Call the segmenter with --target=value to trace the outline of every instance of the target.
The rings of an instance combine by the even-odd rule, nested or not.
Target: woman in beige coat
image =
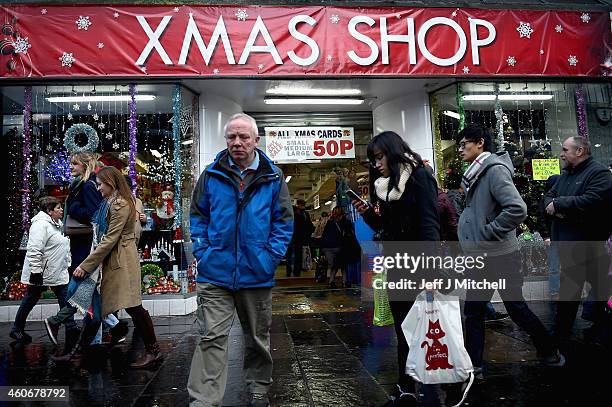
[[[96,181],[100,192],[108,204],[108,208],[105,219],[108,224],[106,231],[100,239],[95,249],[75,270],[74,275],[78,277],[83,277],[87,274],[95,271],[98,265],[102,264],[101,294],[102,300],[102,316],[123,309],[130,315],[135,326],[142,335],[146,350],[146,354],[130,366],[134,368],[145,368],[155,363],[162,357],[156,339],[153,324],[149,314],[142,306],[141,295],[141,277],[139,260],[135,240],[135,229],[136,212],[131,191],[122,174],[115,167],[104,167],[98,172]]]

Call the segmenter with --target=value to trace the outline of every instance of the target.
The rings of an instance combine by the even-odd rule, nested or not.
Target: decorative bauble
[[[15,70],[17,66],[16,62],[12,59],[7,62],[7,68],[12,71],[13,70]]]
[[[2,39],[4,40],[0,40],[0,53],[3,55],[9,55],[14,54],[15,49],[14,46],[13,42],[6,39]]]
[[[64,145],[70,153],[81,152],[93,152],[97,149],[99,142],[99,138],[95,129],[88,125],[83,123],[78,123],[73,125],[66,131],[64,139]],[[75,139],[79,134],[84,134],[87,138],[87,143],[83,146],[76,145]]]

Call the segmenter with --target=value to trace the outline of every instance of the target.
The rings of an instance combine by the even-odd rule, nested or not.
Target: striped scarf
[[[483,163],[492,153],[485,151],[478,156],[470,165],[464,174],[462,178],[462,185],[464,189],[466,194],[471,186],[475,183],[483,168]]]
[[[80,283],[74,294],[68,301],[71,305],[75,307],[83,314],[88,313],[93,317],[93,307],[92,303],[95,290],[100,291],[99,285],[102,278],[102,264],[99,264],[93,272],[86,276]],[[93,252],[108,230],[108,226],[107,215],[110,208],[110,201],[116,197],[113,196],[102,201],[92,219],[93,229],[94,234],[92,243],[91,252]]]

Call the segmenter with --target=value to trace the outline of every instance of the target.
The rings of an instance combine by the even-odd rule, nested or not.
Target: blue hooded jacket
[[[197,261],[198,274],[196,282],[205,282],[234,291],[245,288],[270,287],[274,285],[274,272],[281,259],[285,254],[293,233],[293,213],[288,189],[282,173],[261,150],[257,150],[260,160],[259,167],[240,192],[240,186],[228,163],[228,151],[224,150],[218,154],[213,163],[206,168],[200,177],[193,193],[190,218],[190,228],[193,245],[193,254]]]

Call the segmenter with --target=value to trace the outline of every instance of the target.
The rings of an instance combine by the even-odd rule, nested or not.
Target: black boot
[[[64,351],[63,349],[62,355],[65,355],[71,353],[77,344],[78,343],[81,331],[77,328],[72,328],[74,329],[66,330],[66,337],[64,347]]]

